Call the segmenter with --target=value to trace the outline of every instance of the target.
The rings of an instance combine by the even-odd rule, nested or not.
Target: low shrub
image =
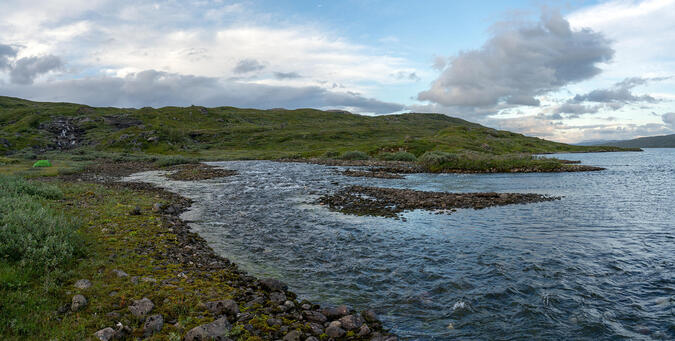
[[[382,159],[389,161],[404,161],[413,162],[417,159],[414,154],[408,152],[402,151],[394,153],[386,153],[381,156]]]
[[[16,264],[23,269],[39,276],[48,275],[54,270],[69,262],[82,253],[83,249],[83,243],[76,231],[76,224],[43,204],[42,199],[58,199],[63,195],[55,186],[31,182],[15,177],[0,176],[0,260],[5,263]]]
[[[176,155],[174,156],[159,156],[156,161],[154,161],[155,165],[160,167],[164,167],[183,164],[197,163],[198,161],[197,159],[185,157],[180,155]]]
[[[421,165],[429,169],[434,170],[444,164],[454,160],[458,160],[458,156],[455,154],[438,151],[428,151],[423,154],[418,160]]]
[[[345,160],[366,160],[370,159],[369,155],[363,152],[359,151],[350,151],[343,153],[340,157],[340,159]]]

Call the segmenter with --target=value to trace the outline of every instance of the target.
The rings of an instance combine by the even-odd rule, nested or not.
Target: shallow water
[[[168,181],[158,172],[138,173],[129,178],[157,184],[196,200],[193,209],[184,215],[215,250],[255,276],[272,276],[283,280],[302,297],[324,304],[347,304],[358,309],[373,307],[391,330],[407,339],[443,340],[504,339],[675,339],[675,149],[649,149],[641,153],[609,153],[558,155],[562,158],[581,160],[585,164],[606,167],[606,171],[578,173],[449,175],[412,174],[403,179],[350,178],[337,174],[337,167],[261,161],[218,162],[212,164],[238,170],[238,176],[199,182]],[[311,203],[320,195],[349,184],[457,192],[488,191],[505,192],[527,192],[565,196],[561,201],[497,207],[480,210],[460,210],[450,216],[420,211],[405,213],[406,221],[385,218],[347,216]]]

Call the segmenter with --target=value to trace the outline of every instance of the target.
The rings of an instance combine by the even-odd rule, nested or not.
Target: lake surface
[[[237,176],[200,182],[168,181],[158,172],[139,173],[129,178],[154,183],[196,200],[193,209],[184,215],[216,251],[253,275],[274,277],[283,280],[300,296],[325,305],[347,304],[359,310],[373,307],[388,327],[405,339],[436,340],[496,339],[501,340],[555,339],[618,340],[675,340],[675,149],[648,149],[640,153],[565,154],[556,156],[607,168],[602,172],[523,174],[412,174],[403,179],[370,179],[339,176],[337,167],[262,161],[217,162],[212,164],[239,171]],[[560,201],[497,207],[480,210],[461,210],[451,215],[415,211],[404,214],[406,221],[386,218],[348,216],[311,203],[317,196],[351,184],[453,192],[525,192],[564,196]]]

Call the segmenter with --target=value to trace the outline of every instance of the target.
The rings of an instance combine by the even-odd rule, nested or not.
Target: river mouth
[[[203,181],[171,181],[161,172],[136,173],[125,180],[149,182],[195,200],[192,209],[182,216],[216,251],[253,275],[283,279],[301,297],[329,305],[346,304],[358,309],[375,308],[387,328],[407,339],[498,339],[510,334],[514,339],[541,338],[560,339],[620,338],[669,339],[675,332],[672,311],[675,286],[672,244],[675,240],[666,225],[673,217],[662,211],[663,205],[637,204],[627,187],[616,188],[626,170],[585,173],[460,175],[456,174],[409,174],[403,179],[356,178],[340,175],[340,168],[309,164],[260,161],[234,161],[209,164],[237,171],[235,176]],[[314,203],[322,195],[352,185],[450,192],[520,192],[565,197],[559,201],[487,208],[482,210],[460,209],[449,216],[417,210],[403,213],[404,219],[344,215]],[[650,183],[652,197],[664,190]],[[645,228],[658,233],[643,234]]]

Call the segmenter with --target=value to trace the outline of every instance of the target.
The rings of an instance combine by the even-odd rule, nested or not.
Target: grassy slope
[[[644,137],[630,140],[620,141],[615,141],[608,144],[615,146],[627,148],[675,148],[675,133],[670,135],[656,136]]]
[[[285,110],[261,110],[226,107],[211,108],[195,107],[176,107],[131,109],[111,108],[89,108],[77,104],[33,102],[16,98],[0,97],[0,153],[14,152],[36,147],[46,147],[53,143],[53,134],[39,128],[42,123],[49,122],[55,117],[73,118],[75,123],[84,130],[84,151],[127,152],[150,154],[182,154],[206,159],[273,158],[292,156],[320,156],[327,152],[342,152],[352,150],[361,150],[373,156],[389,151],[406,150],[418,156],[432,150],[455,152],[472,151],[489,154],[609,151],[619,148],[591,146],[574,146],[489,128],[463,120],[438,114],[410,114],[369,117],[344,113],[328,112],[311,109]],[[129,123],[129,127],[120,126],[119,121]]]

